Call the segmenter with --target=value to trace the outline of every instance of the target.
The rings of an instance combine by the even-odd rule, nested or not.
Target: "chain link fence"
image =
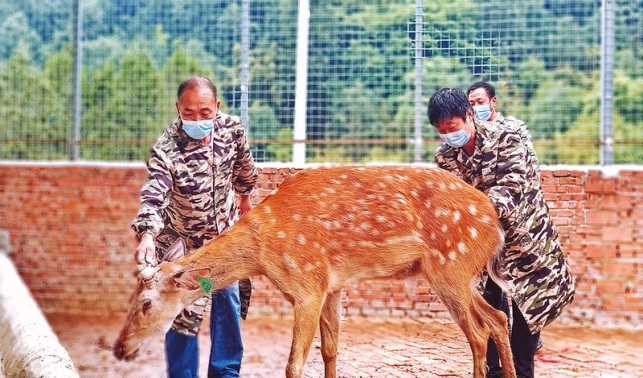
[[[599,164],[602,145],[600,107],[613,102],[613,162],[617,164],[643,164],[643,0],[613,0],[614,48],[603,50],[614,62],[614,69],[606,74],[614,81],[612,98],[601,98],[601,77],[604,11],[601,0],[493,0],[481,3],[470,0],[367,0],[311,1],[308,25],[305,116],[306,162],[430,162],[440,139],[426,117],[426,105],[432,92],[444,86],[466,89],[473,81],[486,80],[495,85],[499,112],[521,119],[529,126],[542,164]],[[260,162],[293,161],[296,90],[298,55],[298,2],[293,0],[228,1],[174,0],[127,0],[81,1],[80,70],[74,71],[74,2],[61,0],[0,1],[0,160],[68,160],[73,146],[78,146],[78,158],[91,161],[145,161],[159,133],[176,118],[176,89],[181,79],[194,74],[209,76],[218,87],[223,111],[243,118],[250,137],[255,158]],[[80,112],[78,140],[73,141],[73,79],[76,72],[80,80]]]

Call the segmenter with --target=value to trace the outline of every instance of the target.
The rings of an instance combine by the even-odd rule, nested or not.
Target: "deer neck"
[[[250,227],[233,227],[226,232],[190,254],[176,261],[179,265],[179,270],[188,270],[204,268],[210,268],[209,278],[215,289],[226,287],[238,280],[247,278],[261,273],[257,270],[258,239]]]

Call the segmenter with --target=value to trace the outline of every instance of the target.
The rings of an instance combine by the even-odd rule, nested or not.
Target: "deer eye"
[[[150,309],[152,304],[150,299],[145,299],[143,302],[142,309],[143,307],[143,311],[146,311]]]

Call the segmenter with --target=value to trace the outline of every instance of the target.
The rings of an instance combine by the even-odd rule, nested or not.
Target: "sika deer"
[[[294,308],[293,339],[286,374],[288,378],[300,378],[317,326],[320,326],[326,378],[335,377],[341,306],[341,289],[349,279],[393,278],[402,279],[422,273],[468,338],[474,361],[474,377],[481,378],[486,375],[486,349],[488,337],[492,337],[498,347],[505,378],[515,377],[508,335],[506,316],[486,303],[476,288],[480,273],[487,264],[491,278],[499,283],[498,256],[503,247],[504,236],[493,207],[484,194],[444,170],[413,167],[367,167],[345,166],[305,170],[288,179],[272,194],[218,238],[187,256],[155,268],[148,267],[142,273],[129,315],[116,343],[114,353],[119,359],[132,357],[145,339],[169,329],[172,321],[182,308],[203,295],[199,279],[209,277],[215,290],[242,278],[263,274],[272,280]]]

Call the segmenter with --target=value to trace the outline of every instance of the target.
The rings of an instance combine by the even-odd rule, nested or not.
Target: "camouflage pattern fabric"
[[[540,177],[539,166],[527,127],[517,120],[503,117],[503,122],[487,122],[474,119],[475,130],[475,150],[469,157],[463,148],[454,148],[444,143],[436,150],[435,157],[438,166],[454,173],[478,189],[486,193],[495,208],[506,235],[504,255],[505,266],[503,272],[514,289],[512,297],[523,313],[532,333],[536,333],[560,314],[564,307],[572,301],[575,289],[571,272],[562,252],[558,237],[558,231],[553,222],[547,205],[540,189]]]
[[[212,144],[205,144],[200,140],[191,139],[181,129],[181,121],[177,120],[161,134],[151,153],[147,166],[148,178],[141,191],[141,206],[132,226],[138,236],[148,232],[155,238],[157,250],[157,257],[160,261],[170,244],[178,237],[183,238],[189,251],[199,248],[234,224],[239,218],[235,194],[248,195],[252,192],[258,177],[245,132],[238,118],[219,112],[215,120],[215,128],[212,134]],[[194,335],[198,332],[209,297],[204,297],[185,309],[177,318],[173,326],[179,333]],[[240,282],[242,314],[246,315],[249,304],[251,285],[248,279]]]

